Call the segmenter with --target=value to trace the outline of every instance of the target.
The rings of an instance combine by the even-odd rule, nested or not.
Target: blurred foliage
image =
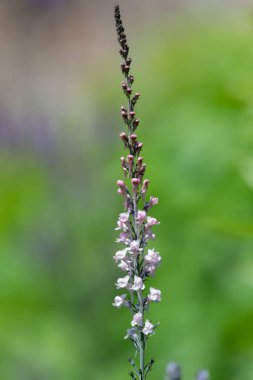
[[[191,379],[199,368],[209,368],[214,380],[253,379],[253,310],[252,301],[253,279],[253,92],[253,24],[248,15],[233,17],[221,17],[211,21],[186,18],[178,24],[176,18],[167,25],[161,25],[134,41],[130,33],[129,40],[134,58],[133,71],[137,78],[136,88],[142,95],[137,111],[142,121],[139,134],[144,144],[144,156],[147,163],[151,194],[159,196],[160,202],[153,214],[160,220],[155,245],[163,257],[163,264],[151,284],[163,290],[163,303],[153,306],[150,318],[161,323],[156,335],[150,340],[149,353],[157,359],[151,378],[162,379],[167,361],[173,360],[182,364],[185,379]],[[119,98],[119,84],[121,80],[115,49],[108,57],[106,76],[97,68],[97,79],[90,81],[90,93],[95,102],[92,128],[77,129],[70,119],[63,128],[53,155],[45,149],[37,155],[28,150],[1,149],[0,166],[1,187],[0,220],[0,377],[4,380],[127,379],[127,359],[132,353],[132,345],[122,340],[130,319],[127,310],[114,310],[110,305],[115,294],[114,283],[118,273],[111,258],[116,249],[114,228],[118,214],[122,209],[121,199],[117,196],[115,182],[121,175],[118,157],[122,154],[122,147],[117,138],[120,119],[116,112],[123,98]]]

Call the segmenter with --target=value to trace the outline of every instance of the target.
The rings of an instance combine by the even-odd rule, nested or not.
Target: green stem
[[[141,380],[145,380],[144,374],[145,358],[145,345],[143,337],[143,333],[141,333],[140,350],[140,364],[141,376],[140,378]]]

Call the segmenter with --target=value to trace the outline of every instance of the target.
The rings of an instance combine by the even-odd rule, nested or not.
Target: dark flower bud
[[[138,143],[137,148],[136,146],[136,151],[137,155],[139,155],[142,149],[143,145],[143,143]]]
[[[136,104],[140,96],[139,92],[138,94],[137,92],[133,97],[131,101],[132,108],[133,107],[136,105]]]
[[[131,134],[130,137],[132,146],[133,145],[135,144],[137,139],[137,135],[135,134]]]
[[[127,94],[131,95],[132,91],[132,89],[130,87],[126,89]]]
[[[126,90],[127,89],[127,85],[123,80],[121,84],[123,90]]]
[[[130,84],[133,84],[134,80],[134,76],[130,75],[128,79]]]
[[[128,117],[127,112],[123,110],[122,112],[121,110],[122,119],[123,117],[124,122],[127,122]]]
[[[122,73],[125,74],[125,63],[121,63],[121,67],[120,65]],[[120,52],[121,54],[121,49]]]
[[[134,111],[130,111],[129,114],[131,118],[135,118],[134,117],[136,113]]]
[[[127,74],[128,74],[130,70],[130,66],[126,65],[124,67],[124,73]]]
[[[125,49],[120,49],[119,52],[123,59],[124,57],[124,60],[127,56],[127,50],[125,45],[124,48]],[[124,71],[123,72],[124,74]]]
[[[130,65],[132,61],[132,59],[130,57],[126,59],[127,66],[128,65]]]
[[[118,37],[118,40],[121,46],[122,45],[126,44],[127,41],[125,37],[124,38],[124,34],[123,33],[120,37],[119,39]]]
[[[144,164],[140,167],[140,171],[139,172],[141,176],[142,177],[145,173],[147,165],[145,164]]]
[[[135,119],[133,122],[133,130],[134,130],[139,126],[140,120],[141,119]]]

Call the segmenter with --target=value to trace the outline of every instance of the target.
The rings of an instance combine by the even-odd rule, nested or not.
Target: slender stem
[[[143,340],[141,341],[140,350],[140,365],[141,375],[140,379],[143,380],[145,380],[144,376],[144,372],[145,358],[145,348]]]
[[[140,380],[145,380],[144,368],[145,366],[145,340],[144,335],[141,330],[141,328],[139,328],[139,340],[140,370]],[[134,227],[137,240],[139,239],[139,230],[138,225],[136,220],[138,211],[138,204],[136,195],[135,193],[133,198],[134,204]],[[138,300],[139,304],[139,311],[142,315],[142,326],[144,323],[144,311],[145,313],[143,302],[142,291],[140,288],[137,293]]]

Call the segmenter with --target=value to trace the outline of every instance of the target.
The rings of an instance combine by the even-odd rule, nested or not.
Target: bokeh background
[[[0,327],[0,380],[122,380],[127,378],[128,358],[133,352],[131,345],[122,339],[131,319],[127,310],[116,310],[110,305],[115,294],[114,283],[119,273],[111,258],[116,249],[114,228],[118,214],[122,209],[122,200],[117,195],[115,181],[121,177],[119,159],[123,151],[118,135],[122,128],[118,109],[124,100],[120,90],[121,75],[119,67],[120,61],[113,20],[113,1],[49,0],[2,0],[0,4]],[[148,176],[151,180],[150,194],[160,197],[160,203],[152,214],[160,220],[155,245],[163,257],[163,264],[151,284],[163,291],[163,303],[153,306],[150,318],[161,323],[156,335],[150,341],[148,354],[156,359],[152,379],[163,379],[166,363],[171,359],[183,365],[184,379],[192,379],[199,368],[209,368],[214,380],[252,380],[253,376],[253,68],[253,9],[251,1],[129,0],[120,3],[133,59],[133,72],[136,77],[135,89],[143,94],[137,109],[142,122],[138,135],[144,142],[144,156],[148,164]]]

